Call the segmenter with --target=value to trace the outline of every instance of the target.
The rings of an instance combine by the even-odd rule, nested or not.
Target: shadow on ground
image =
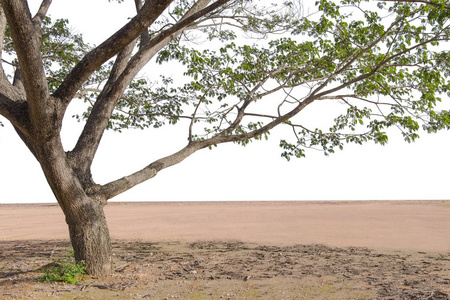
[[[0,299],[119,299],[345,299],[449,299],[450,289],[450,253],[443,254],[394,252],[382,253],[364,248],[334,248],[321,245],[301,245],[281,247],[260,245],[238,242],[203,241],[194,243],[170,242],[113,241],[115,273],[109,276],[96,278],[87,277],[78,284],[38,283],[36,279],[42,275],[42,269],[57,260],[67,257],[70,247],[69,241],[61,240],[44,241],[0,241]]]

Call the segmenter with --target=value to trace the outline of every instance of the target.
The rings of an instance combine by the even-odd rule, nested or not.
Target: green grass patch
[[[57,260],[52,266],[47,268],[43,270],[44,275],[38,278],[38,282],[46,282],[50,283],[57,282],[62,282],[72,284],[79,282],[83,277],[84,274],[86,274],[86,266],[84,262],[75,262],[73,250],[70,250],[67,258],[63,260]]]
[[[43,270],[44,275],[38,278],[38,281],[51,283],[54,282],[63,282],[71,284],[77,283],[81,280],[83,276],[86,272],[86,268],[84,263],[78,263],[71,261],[66,260],[60,261],[62,260],[57,260],[54,266]]]

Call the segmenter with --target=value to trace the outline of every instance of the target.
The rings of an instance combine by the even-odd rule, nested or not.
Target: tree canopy
[[[116,130],[151,127],[156,128],[188,119],[188,142],[209,146],[230,141],[245,144],[252,139],[266,138],[272,128],[280,124],[292,128],[292,137],[280,141],[285,158],[305,156],[305,148],[320,148],[326,155],[343,146],[345,142],[361,143],[371,140],[384,145],[387,141],[386,128],[397,126],[407,142],[415,140],[421,127],[430,133],[449,126],[449,111],[435,109],[443,95],[448,96],[449,54],[441,42],[447,42],[449,5],[446,1],[341,1],[316,1],[314,13],[305,12],[301,3],[289,0],[279,4],[260,3],[253,1],[217,1],[208,6],[199,1],[195,4],[206,7],[186,21],[186,14],[193,5],[193,1],[169,1],[170,5],[138,39],[132,42],[116,56],[112,53],[87,70],[83,66],[99,52],[103,45],[96,47],[84,43],[81,35],[71,33],[68,19],[51,20],[48,16],[42,18],[41,54],[49,92],[56,96],[70,94],[64,102],[68,103],[78,96],[90,104],[88,110],[76,117],[87,121],[87,127],[97,120],[103,97],[115,102],[112,111],[105,116],[108,120],[106,128]],[[310,128],[297,116],[302,109],[319,101],[341,102],[345,108],[329,128]],[[162,77],[157,81],[135,76],[152,59],[161,64],[176,61],[183,65],[185,79]],[[6,27],[3,51],[4,62],[19,71],[15,46]],[[129,60],[121,73],[116,70],[123,55]],[[87,73],[72,86],[72,77],[79,77],[79,68]],[[115,86],[110,90],[106,89],[113,81]]]
[[[383,144],[387,142],[386,127],[398,126],[407,141],[416,140],[420,126],[431,133],[449,125],[447,111],[434,112],[434,107],[448,91],[448,51],[439,51],[441,42],[448,40],[448,4],[444,1],[427,2],[419,1],[389,1],[385,2],[345,1],[339,4],[329,1],[317,1],[318,11],[304,17],[300,4],[289,1],[279,5],[261,6],[250,1],[225,1],[219,10],[196,21],[151,57],[161,64],[176,60],[186,67],[185,75],[190,78],[183,85],[171,78],[162,78],[156,83],[144,78],[125,78],[107,127],[116,130],[132,127],[159,127],[165,124],[175,124],[181,119],[191,119],[188,141],[215,139],[211,144],[234,140],[245,145],[252,137],[258,139],[276,125],[284,124],[293,128],[294,139],[281,141],[285,157],[304,155],[304,148],[319,146],[326,153],[333,152],[335,147],[342,148],[344,142],[361,143],[370,139]],[[71,34],[67,18],[53,21],[45,16],[42,23],[42,55],[49,91],[56,94],[61,93],[68,80],[64,80],[92,47],[84,43],[81,35]],[[314,101],[341,101],[348,110],[335,119],[335,124],[329,128],[308,128],[293,118],[302,108]],[[88,119],[114,65],[110,58],[93,71],[71,95],[81,97],[91,104],[90,110],[78,117]],[[128,68],[135,68],[132,61],[142,64],[150,59],[141,57],[145,51],[141,44],[181,19],[192,4],[188,1],[174,2],[168,12],[160,17],[136,44],[140,51],[132,56]],[[16,53],[7,29],[3,51],[13,58]],[[192,44],[200,39],[209,49],[201,50]],[[15,58],[7,62],[14,67],[18,64]],[[242,40],[242,36],[250,36],[251,40]],[[215,47],[210,47],[209,41],[214,41]],[[146,47],[152,48],[156,41]]]

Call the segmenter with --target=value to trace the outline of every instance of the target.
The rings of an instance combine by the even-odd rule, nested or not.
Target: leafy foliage
[[[59,19],[53,22],[50,17],[45,17],[42,24],[41,48],[42,58],[50,91],[54,91],[73,68],[87,52],[91,47],[84,42],[82,36],[77,34],[73,34],[69,26],[69,21],[66,19]],[[5,33],[5,38],[3,42],[3,51],[8,54],[12,60],[8,63],[18,69],[18,63],[15,52],[14,43],[10,35],[8,26]]]
[[[307,148],[319,149],[327,155],[349,143],[361,144],[370,141],[385,145],[392,127],[399,129],[405,140],[411,142],[418,138],[420,131],[433,132],[450,128],[450,115],[447,103],[442,103],[442,97],[450,97],[450,53],[444,43],[448,43],[450,8],[448,1],[392,1],[375,3],[366,0],[316,1],[313,12],[304,16],[303,8],[297,0],[274,4],[266,4],[255,1],[233,0],[192,24],[155,55],[155,62],[163,67],[174,63],[184,76],[151,78],[134,78],[123,91],[109,120],[107,128],[120,131],[127,128],[159,128],[167,124],[179,124],[181,119],[189,122],[188,141],[210,141],[210,145],[230,141],[245,145],[253,139],[268,138],[271,129],[280,124],[292,128],[293,140],[283,139],[280,143],[285,158],[304,156]],[[47,17],[43,24],[42,52],[50,89],[54,90],[91,47],[84,43],[81,36],[71,33],[67,20],[61,19],[53,22]],[[84,84],[78,95],[90,105],[89,110],[76,116],[79,120],[88,119],[109,78],[115,62],[111,60],[98,69]],[[195,1],[177,0],[146,32],[151,39],[183,18]],[[304,108],[328,101],[333,108],[339,102],[332,125],[310,124],[301,112]],[[7,33],[2,50],[13,56],[15,47]],[[136,52],[143,45],[136,43]]]
[[[73,259],[74,254],[72,249],[67,258],[63,260],[57,260],[54,266],[50,268],[43,270],[44,275],[38,278],[38,281],[43,282],[51,283],[56,282],[62,282],[72,284],[79,282],[84,274],[86,274],[86,266],[84,262],[75,262]]]
[[[49,86],[51,91],[54,91],[78,62],[82,56],[86,54],[89,49],[89,45],[85,44],[81,35],[73,34],[68,26],[68,19],[58,19],[53,24],[50,17],[46,17],[43,23],[42,46],[41,51],[43,60],[47,75]]]
[[[313,148],[321,150],[326,154],[333,153],[335,148],[342,149],[345,142],[361,144],[370,140],[383,145],[388,142],[387,130],[392,127],[398,127],[406,141],[411,142],[418,138],[421,127],[430,132],[449,128],[448,111],[435,111],[443,95],[449,95],[449,52],[439,47],[439,43],[449,41],[448,10],[443,2],[439,5],[397,2],[389,6],[382,2],[375,8],[367,1],[343,1],[341,6],[331,1],[317,1],[318,13],[310,17],[300,18],[291,23],[290,36],[272,39],[261,45],[256,44],[239,46],[233,42],[226,44],[217,50],[199,50],[177,45],[172,45],[159,53],[158,60],[159,64],[175,59],[187,67],[185,74],[193,80],[178,91],[195,93],[194,97],[204,113],[200,115],[197,110],[192,116],[196,122],[202,120],[208,124],[202,139],[218,136],[232,127],[236,136],[259,130],[272,121],[283,118],[283,112],[293,111],[304,103],[318,101],[338,101],[348,108],[346,113],[337,116],[329,130],[305,128],[300,118],[286,120],[282,123],[294,128],[296,141],[295,145],[284,140],[279,145],[286,150],[282,155],[287,158],[291,156],[304,157],[304,148]],[[272,102],[281,97],[274,113],[243,112],[263,101]],[[234,125],[240,114],[248,119],[248,124]],[[262,118],[270,121],[254,121]],[[248,140],[238,141],[244,145]],[[271,107],[266,103],[262,108]]]

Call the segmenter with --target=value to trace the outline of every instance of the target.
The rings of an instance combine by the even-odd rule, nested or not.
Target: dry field
[[[107,206],[106,211],[113,241],[115,274],[99,278],[85,277],[80,283],[72,284],[39,283],[35,280],[42,275],[42,269],[59,259],[66,257],[70,248],[63,216],[56,205],[0,205],[0,299],[450,299],[450,201],[420,201],[386,202],[243,202],[221,203],[113,203]]]

